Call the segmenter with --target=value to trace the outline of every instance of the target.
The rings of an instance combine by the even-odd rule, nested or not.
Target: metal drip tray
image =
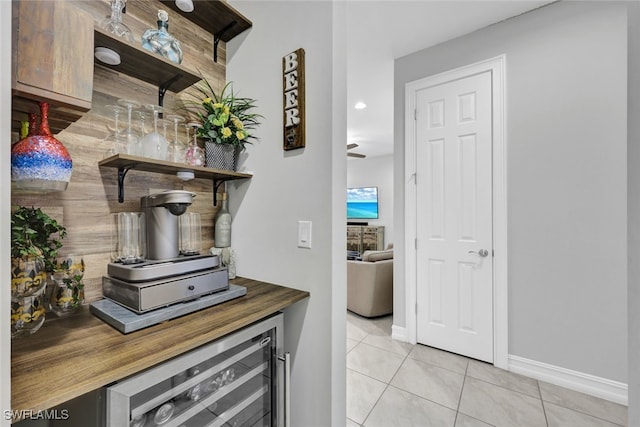
[[[110,277],[123,280],[129,282],[143,282],[167,277],[176,276],[219,267],[220,263],[218,255],[197,255],[195,256],[184,256],[171,259],[156,261],[147,261],[142,263],[134,264],[109,263],[107,272]]]
[[[102,283],[103,295],[137,313],[143,313],[158,308],[167,306],[175,303],[193,300],[205,295],[230,289],[227,268],[223,267],[188,274],[184,274],[167,278],[142,282],[131,282],[112,277],[103,276]]]

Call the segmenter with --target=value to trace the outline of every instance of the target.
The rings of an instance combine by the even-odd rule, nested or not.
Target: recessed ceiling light
[[[364,102],[360,101],[361,102],[357,102],[354,107],[356,109],[362,109],[366,108],[366,104]]]

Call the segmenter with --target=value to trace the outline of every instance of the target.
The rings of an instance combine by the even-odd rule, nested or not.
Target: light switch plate
[[[298,221],[298,248],[311,248],[312,234],[312,221]]]

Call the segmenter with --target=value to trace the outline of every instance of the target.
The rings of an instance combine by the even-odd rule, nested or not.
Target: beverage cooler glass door
[[[107,388],[107,425],[111,427],[148,427],[153,426],[178,427],[283,426],[278,375],[278,356],[281,352],[283,316],[279,314],[274,316],[136,375]]]

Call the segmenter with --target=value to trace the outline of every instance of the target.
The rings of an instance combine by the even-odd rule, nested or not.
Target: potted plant
[[[44,321],[45,310],[43,294],[47,283],[47,274],[53,271],[58,250],[62,247],[61,240],[66,236],[66,229],[55,220],[38,208],[19,207],[11,216],[11,276],[11,292],[12,296],[11,309],[11,334],[12,338],[29,335],[38,330]]]
[[[203,77],[203,82],[195,85],[196,93],[189,94],[197,101],[184,100],[184,107],[189,113],[198,117],[198,121],[201,126],[197,131],[197,136],[205,140],[206,158],[207,167],[226,170],[236,170],[238,154],[246,149],[246,144],[250,144],[258,138],[252,133],[262,116],[251,111],[255,108],[255,100],[250,98],[236,96],[233,90],[232,82],[227,83],[220,93],[216,92],[207,80]]]

